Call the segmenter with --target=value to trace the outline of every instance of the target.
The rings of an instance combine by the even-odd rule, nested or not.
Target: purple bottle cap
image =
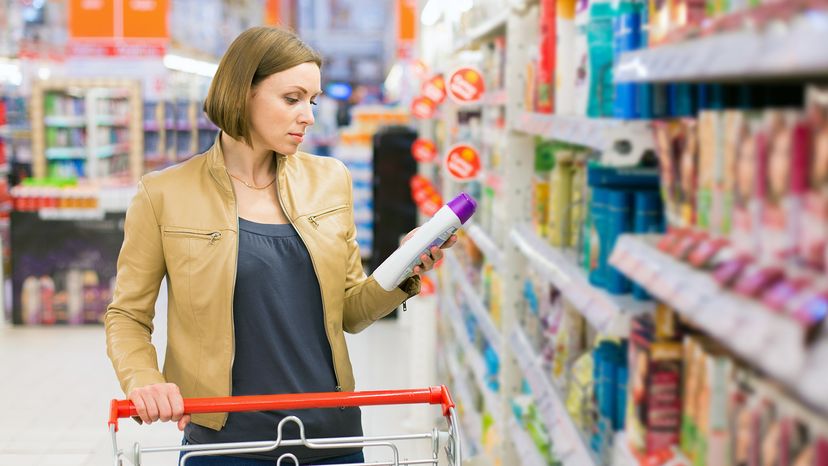
[[[447,204],[450,208],[460,220],[462,224],[465,224],[474,213],[478,204],[476,202],[472,197],[465,193],[461,193],[453,199]]]

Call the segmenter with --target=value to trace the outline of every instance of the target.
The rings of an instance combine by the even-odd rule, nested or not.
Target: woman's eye
[[[285,97],[285,100],[287,103],[292,105],[298,103],[299,101],[298,99],[290,97]]]
[[[318,105],[316,101],[311,101],[309,102],[313,105]]]

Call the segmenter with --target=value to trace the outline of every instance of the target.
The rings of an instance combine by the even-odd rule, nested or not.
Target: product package
[[[590,71],[589,76],[589,95],[587,117],[610,117],[613,113],[614,94],[613,71],[613,32],[612,25],[613,9],[609,0],[591,0],[589,10],[589,22],[587,27],[588,55]]]
[[[658,340],[656,332],[656,326],[651,317],[643,316],[634,319],[630,338],[629,363],[629,392],[627,404],[626,431],[629,443],[634,452],[640,455],[654,455],[671,448],[679,443],[681,423],[681,386],[683,349],[681,343],[676,340]]]
[[[555,155],[555,163],[549,179],[551,194],[549,202],[548,225],[547,229],[550,243],[556,247],[566,247],[570,246],[573,167],[575,159],[575,149],[558,145]]]
[[[590,98],[590,88],[592,69],[591,71],[589,56],[588,33],[591,0],[577,0],[575,17],[576,35],[573,49],[574,61],[576,72],[573,95],[574,105],[574,114],[580,116],[586,116],[588,109]]]
[[[761,162],[765,166],[762,192],[764,201],[762,209],[762,250],[767,262],[794,262],[795,252],[800,220],[803,214],[802,204],[806,186],[808,161],[810,154],[810,138],[809,129],[802,121],[800,113],[795,110],[767,110],[765,117],[765,131],[768,138],[767,149]]]
[[[539,57],[537,79],[537,102],[536,111],[540,113],[552,113],[554,109],[554,99],[556,63],[556,0],[541,0],[540,7],[540,40],[538,52]]]
[[[759,131],[761,127],[761,114],[757,112],[747,112],[742,115],[742,120],[734,126],[736,145],[732,167],[727,174],[733,178],[729,185],[733,187],[733,222],[731,230],[731,238],[733,246],[740,251],[751,256],[757,256],[759,251],[760,213],[761,204],[758,195],[758,183],[760,163],[760,152],[764,150],[766,140]]]
[[[556,7],[556,40],[555,61],[556,65],[555,76],[555,113],[561,115],[569,115],[575,113],[575,84],[577,77],[576,55],[575,50],[576,34],[575,15],[577,0],[557,0]]]
[[[799,255],[804,263],[818,270],[825,270],[827,248],[825,243],[828,239],[828,87],[811,86],[807,92],[807,116],[809,128],[811,135],[811,157],[808,169],[808,190],[805,196],[805,203],[802,228],[800,229],[799,248]]]

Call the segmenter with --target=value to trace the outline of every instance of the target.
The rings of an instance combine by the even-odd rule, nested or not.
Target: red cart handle
[[[443,416],[449,416],[449,410],[455,405],[446,386],[435,386],[427,388],[403,390],[290,394],[184,399],[184,410],[185,414],[258,411],[296,409],[391,405],[416,404],[442,404]],[[138,416],[137,410],[131,400],[112,400],[110,406],[110,416],[108,425],[118,431],[118,419]]]

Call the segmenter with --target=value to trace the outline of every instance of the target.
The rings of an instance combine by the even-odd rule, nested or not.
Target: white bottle
[[[372,274],[374,278],[384,290],[391,291],[413,274],[413,268],[421,263],[420,255],[428,253],[433,246],[440,246],[452,236],[474,213],[477,205],[474,199],[466,193],[462,193],[438,210],[432,218],[418,229],[415,234],[388,257]]]

